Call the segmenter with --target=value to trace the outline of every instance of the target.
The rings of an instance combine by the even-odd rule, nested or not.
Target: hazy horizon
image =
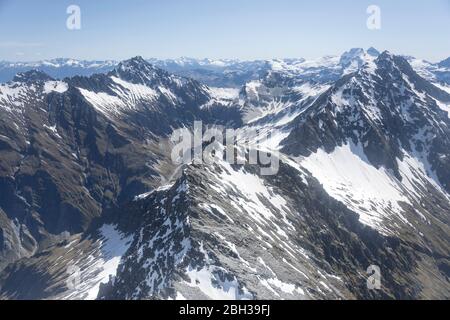
[[[267,61],[279,60],[302,59],[307,60],[305,61],[319,59],[325,57],[338,57],[346,52],[357,47],[351,48],[339,54],[332,54],[321,56],[309,58],[299,57],[281,57],[261,59],[253,59],[225,58],[203,57],[191,57],[181,56],[173,58],[168,58],[160,57],[162,58],[149,57],[142,55],[138,54],[122,59],[88,59],[69,57],[56,57],[43,59],[27,60],[0,60],[0,62],[21,63],[37,63],[47,61],[53,61],[61,59],[64,60],[71,60],[91,62],[119,62],[134,58],[139,56],[147,60],[157,60],[161,61],[170,60],[184,60],[182,59],[200,61],[204,60],[231,61],[244,62]],[[387,51],[393,54],[402,56],[406,57],[410,56],[414,57],[414,56],[406,54],[392,52],[388,50],[379,50],[376,48],[380,53]],[[422,60],[433,63],[437,63],[450,58],[450,53],[449,56],[440,60],[434,61],[427,59]],[[361,48],[366,50],[369,48]]]
[[[0,0],[0,28],[3,34],[0,43],[0,60],[11,61],[35,61],[59,58],[71,58],[81,60],[122,60],[138,55],[148,58],[171,59],[183,57],[219,59],[262,60],[289,58],[313,59],[328,55],[339,55],[351,48],[358,47],[365,48],[374,47],[381,51],[387,50],[395,54],[407,55],[433,62],[442,61],[450,56],[450,43],[445,35],[450,29],[450,0],[433,0],[425,2],[395,1],[343,1],[320,0],[313,3],[292,0],[268,1],[249,0],[244,2],[235,0],[221,1],[193,0],[188,2],[179,0],[161,1],[128,0],[90,1],[85,0],[71,1],[64,0],[60,1]],[[80,29],[70,30],[67,26],[67,21],[71,14],[66,11],[71,4],[80,7]],[[371,14],[366,11],[373,4],[380,9],[380,29],[369,29],[366,23]]]

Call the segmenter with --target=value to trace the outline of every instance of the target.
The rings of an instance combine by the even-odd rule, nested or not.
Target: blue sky
[[[319,0],[311,1],[289,0],[84,0],[0,0],[0,60],[28,61],[60,57],[91,59],[124,59],[137,55],[160,58],[174,58],[182,56],[195,57],[255,59],[301,57],[309,58],[332,54],[339,54],[352,47],[375,47],[380,50],[386,49],[395,53],[412,55],[433,61],[438,61],[450,56],[450,0],[357,0]],[[66,28],[67,8],[71,3],[81,7],[81,30],[70,31]],[[373,3],[381,8],[381,30],[369,30],[366,26],[367,15],[366,10]]]

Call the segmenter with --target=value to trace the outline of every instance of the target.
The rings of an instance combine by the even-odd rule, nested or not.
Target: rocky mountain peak
[[[404,61],[408,61],[407,60],[400,56],[397,56],[387,50],[385,50],[377,57],[377,61],[383,61],[392,62],[390,63],[402,60]]]
[[[54,79],[45,73],[41,71],[33,69],[29,71],[25,72],[18,73],[13,79],[14,82],[30,83],[35,82],[51,81],[54,80]]]
[[[371,47],[367,49],[367,53],[372,56],[375,56],[376,57],[380,55],[380,52],[376,49],[373,47]]]
[[[345,70],[344,73],[350,73],[355,71],[366,63],[374,60],[378,56],[378,52],[373,47],[366,51],[362,48],[353,48],[348,51],[343,53],[340,58],[339,65]]]
[[[407,83],[406,85],[417,92],[426,93],[432,97],[441,101],[446,102],[450,101],[450,95],[423,78],[415,71],[405,57],[393,54],[388,51],[385,51],[374,61],[378,70],[378,75],[382,77],[386,83],[389,79],[394,82],[400,80]]]
[[[441,61],[442,62],[439,62],[438,66],[442,68],[450,68],[450,57],[446,59]]]
[[[130,59],[121,62],[110,74],[118,77],[124,80],[129,81],[133,83],[140,84],[153,84],[160,81],[158,80],[163,77],[170,77],[169,73],[152,65],[140,56],[137,56]]]

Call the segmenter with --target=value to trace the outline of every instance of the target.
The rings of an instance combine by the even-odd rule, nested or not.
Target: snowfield
[[[115,276],[122,256],[123,256],[128,249],[131,243],[132,237],[123,235],[114,225],[104,225],[99,229],[100,237],[96,244],[98,249],[90,255],[68,264],[74,266],[80,270],[79,274],[72,275],[79,278],[74,281],[79,281],[72,290],[67,291],[64,295],[64,299],[75,300],[81,299],[86,300],[95,300],[99,292],[100,283],[108,283],[111,277]]]

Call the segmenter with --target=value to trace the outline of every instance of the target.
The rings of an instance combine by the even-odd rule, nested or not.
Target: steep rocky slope
[[[450,147],[449,116],[450,94],[418,74],[404,58],[389,53],[354,49],[337,58],[315,61],[293,60],[273,61],[258,78],[248,79],[239,92],[209,87],[191,79],[169,74],[138,57],[122,62],[109,73],[55,80],[41,72],[33,71],[18,75],[13,81],[0,87],[0,297],[8,299],[195,299],[201,298],[264,299],[450,298],[450,217]],[[266,142],[249,141],[251,149],[279,151],[280,169],[275,175],[263,176],[258,165],[231,165],[217,156],[216,163],[175,165],[170,158],[171,146],[167,139],[174,128],[192,127],[194,120],[202,120],[205,125],[259,131],[272,137]],[[381,290],[368,290],[366,269],[373,264],[381,268]]]

